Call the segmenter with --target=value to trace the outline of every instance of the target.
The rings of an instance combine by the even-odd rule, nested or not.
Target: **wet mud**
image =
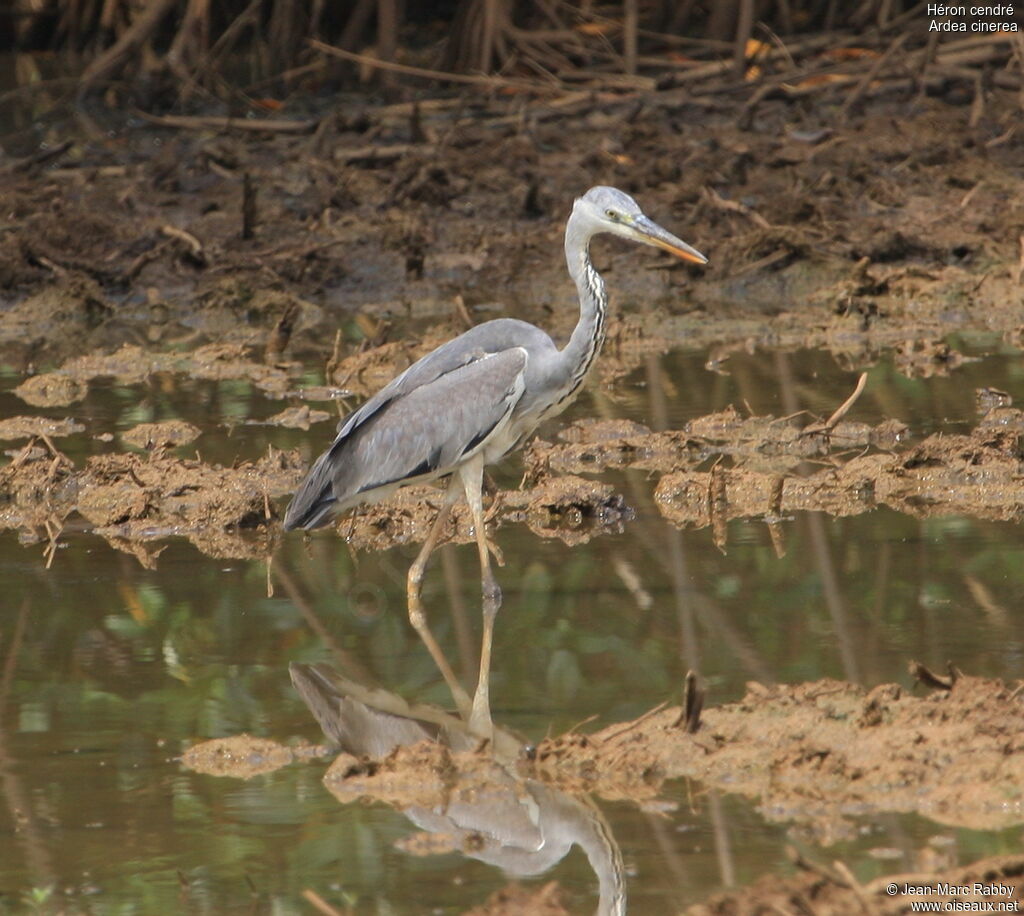
[[[835,516],[859,514],[883,506],[917,517],[959,514],[980,518],[1018,520],[1024,515],[1019,479],[1024,472],[1024,415],[1002,395],[968,434],[934,434],[914,444],[912,429],[895,419],[872,425],[841,420],[833,424],[804,417],[742,417],[733,409],[694,419],[684,429],[655,432],[633,421],[580,421],[563,430],[556,445],[537,439],[526,450],[524,483],[520,488],[492,492],[488,517],[493,526],[524,524],[536,535],[578,545],[600,534],[621,531],[634,515],[630,504],[612,485],[587,476],[608,469],[635,469],[652,475],[649,486],[661,514],[676,526],[711,527],[724,547],[728,520],[757,518],[777,527],[800,511],[823,511]],[[122,433],[119,440],[139,451],[92,456],[80,467],[58,450],[52,439],[83,432],[81,423],[26,416],[0,421],[0,438],[29,440],[0,471],[0,526],[19,529],[30,540],[45,528],[52,538],[75,512],[98,534],[120,544],[185,535],[200,549],[215,556],[260,557],[279,528],[279,500],[294,490],[305,468],[297,452],[273,452],[262,459],[228,468],[171,454],[198,440],[201,430],[183,420],[141,425]],[[354,549],[375,551],[423,541],[444,496],[437,487],[414,487],[338,521],[338,530]],[[264,422],[301,428],[333,418],[331,414],[304,406],[287,409]],[[442,542],[468,543],[474,539],[468,508],[457,505],[442,534]],[[243,534],[261,531],[256,542]]]
[[[680,726],[680,709],[664,709],[630,723],[615,725],[593,735],[568,735],[542,742],[535,751],[536,770],[555,780],[566,779],[609,799],[656,796],[664,780],[682,776],[697,780],[700,785],[753,798],[766,819],[793,825],[798,835],[824,845],[856,835],[856,819],[890,811],[918,813],[941,823],[978,829],[998,829],[1024,822],[1024,753],[1024,681],[1012,684],[960,675],[949,689],[918,695],[897,684],[883,684],[869,690],[838,681],[768,686],[751,682],[742,701],[704,710],[699,730],[689,735]]]
[[[633,721],[613,725],[595,733],[571,732],[527,747],[499,728],[493,745],[469,735],[458,720],[432,707],[412,707],[384,691],[370,691],[331,673],[340,691],[313,695],[293,671],[293,678],[334,748],[283,745],[246,736],[203,742],[186,752],[181,763],[199,772],[242,778],[336,753],[323,778],[326,789],[343,805],[371,799],[401,811],[421,829],[396,843],[408,855],[433,855],[454,851],[495,863],[522,839],[523,849],[534,848],[546,819],[585,848],[608,901],[616,884],[614,851],[602,857],[586,840],[601,834],[595,800],[651,806],[674,779],[689,779],[695,805],[705,792],[735,793],[751,799],[766,819],[786,825],[792,840],[826,846],[856,837],[862,823],[888,812],[916,813],[946,825],[995,830],[1024,823],[1024,680],[1012,684],[964,675],[953,667],[948,678],[915,664],[916,687],[886,684],[868,690],[831,679],[797,685],[749,685],[745,698],[686,716],[679,707],[659,707]],[[1010,888],[1009,899],[1023,899],[1024,857],[1018,855],[986,860],[962,869],[936,864],[915,874],[890,875],[861,886],[842,862],[817,864],[795,854],[796,875],[785,880],[774,876],[749,888],[715,897],[686,911],[693,915],[776,912],[851,912],[871,900],[869,912],[908,913],[912,896],[886,894],[888,884],[1003,882]],[[551,882],[529,892],[513,885],[473,913],[538,912],[530,907],[563,906]]]
[[[312,745],[289,747],[268,739],[243,734],[204,742],[187,749],[180,760],[184,766],[198,773],[244,779],[275,771],[292,763],[324,756],[327,749]]]
[[[271,501],[294,490],[304,470],[294,453],[275,452],[255,462],[244,462],[229,468],[169,455],[163,449],[168,444],[166,426],[157,434],[149,423],[148,428],[131,430],[126,436],[154,449],[145,457],[137,452],[91,456],[79,466],[49,443],[37,445],[34,440],[13,454],[11,461],[0,469],[0,526],[20,530],[23,542],[47,540],[51,548],[73,516],[83,519],[92,532],[119,549],[132,553],[148,568],[156,561],[158,543],[172,537],[186,537],[202,552],[215,557],[266,557],[271,547],[269,523],[274,517]]]
[[[992,417],[967,435],[935,434],[914,446],[893,452],[857,455],[847,460],[834,459],[833,466],[799,475],[740,468],[716,468],[706,472],[673,471],[662,476],[654,492],[661,514],[678,526],[721,526],[731,518],[761,518],[774,523],[797,511],[823,511],[835,516],[855,515],[884,506],[915,517],[932,517],[958,514],[977,518],[1020,520],[1024,507],[1019,483],[1022,470],[1020,434],[1016,428],[1017,413]]]
[[[466,911],[464,916],[524,916],[529,913],[538,916],[567,916],[572,911],[566,908],[565,896],[556,882],[550,882],[537,889],[530,889],[516,884],[512,884],[492,894],[482,905]]]
[[[145,382],[160,374],[174,374],[184,377],[209,380],[244,380],[273,397],[291,393],[290,374],[294,374],[302,367],[295,365],[286,368],[249,359],[251,349],[241,344],[209,344],[188,352],[163,351],[126,344],[112,352],[96,351],[67,359],[56,371],[31,376],[14,390],[17,395],[33,406],[66,406],[83,399],[88,393],[89,382],[95,379],[108,378],[127,385]]]
[[[942,99],[879,103],[854,122],[816,131],[814,109],[796,113],[789,102],[762,101],[755,117],[713,105],[696,116],[686,105],[610,98],[604,106],[535,120],[459,118],[445,105],[412,113],[409,104],[337,111],[313,137],[154,130],[84,138],[49,167],[0,175],[7,216],[0,239],[0,344],[10,361],[37,365],[121,342],[169,345],[189,334],[256,347],[271,362],[283,353],[330,355],[338,308],[364,315],[384,337],[406,317],[453,321],[510,313],[539,322],[562,336],[575,317],[560,305],[570,292],[558,254],[560,229],[575,189],[602,181],[639,194],[649,212],[710,254],[707,270],[667,264],[654,253],[620,280],[637,255],[603,247],[598,256],[621,300],[643,307],[624,313],[610,333],[609,352],[628,360],[660,340],[701,346],[745,339],[762,345],[824,347],[855,366],[871,362],[882,348],[900,347],[910,372],[949,371],[959,356],[942,340],[951,328],[995,331],[1014,341],[1024,321],[1020,292],[1017,107],[1010,94],[994,93],[976,116]],[[377,143],[403,142],[401,158],[350,157],[369,131]],[[256,189],[258,218],[243,232],[243,177]],[[366,328],[345,330],[338,366],[367,335]],[[377,377],[364,365],[350,377],[372,388]],[[422,139],[444,133],[441,146]],[[412,358],[399,343],[395,357]]]

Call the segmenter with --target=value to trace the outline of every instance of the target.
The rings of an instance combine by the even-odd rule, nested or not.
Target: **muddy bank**
[[[662,514],[676,525],[721,526],[731,518],[762,518],[773,522],[799,511],[820,511],[837,516],[858,514],[884,506],[915,517],[961,516],[1018,521],[1024,512],[1024,497],[1020,485],[1022,455],[1018,431],[997,426],[982,426],[967,435],[934,434],[918,445],[896,453],[865,455],[807,475],[784,475],[740,468],[697,472],[676,471],[663,476],[654,493]]]
[[[218,557],[266,557],[272,549],[268,524],[275,517],[270,501],[291,492],[304,472],[295,454],[275,452],[255,462],[246,462],[227,468],[165,454],[163,441],[147,457],[134,453],[95,455],[78,466],[44,439],[46,445],[33,441],[14,453],[11,461],[0,469],[0,526],[21,530],[24,541],[46,540],[48,559],[71,516],[77,513],[88,525],[91,531],[117,548],[134,554],[145,566],[153,566],[159,553],[158,542],[174,537],[187,537],[201,552]],[[140,439],[150,443],[167,435],[148,429],[140,432]]]
[[[679,726],[680,709],[664,709],[632,723],[614,725],[594,735],[569,735],[542,742],[536,749],[536,770],[556,780],[566,779],[608,798],[654,797],[664,779],[682,776],[697,779],[705,786],[754,798],[766,819],[794,825],[799,834],[824,845],[855,835],[855,819],[886,811],[914,812],[941,823],[978,829],[998,829],[1024,822],[1024,752],[1024,691],[1020,682],[1012,684],[962,676],[948,689],[920,697],[893,683],[869,689],[837,681],[767,687],[753,682],[741,702],[705,710],[700,731],[690,736]]]
[[[68,359],[55,371],[29,376],[13,392],[30,405],[39,407],[68,406],[85,398],[89,390],[89,383],[97,379],[113,379],[124,385],[138,384],[164,374],[215,381],[239,380],[248,382],[271,397],[297,396],[292,379],[302,370],[298,365],[269,365],[253,358],[254,348],[243,344],[213,344],[201,346],[190,352],[168,351],[126,344],[109,353],[102,349],[77,355]]]
[[[754,114],[724,102],[695,113],[686,100],[616,97],[604,110],[584,105],[535,120],[460,117],[446,104],[420,112],[414,137],[410,105],[340,107],[313,136],[170,130],[119,124],[113,134],[82,137],[48,166],[0,173],[10,218],[0,229],[0,356],[23,374],[14,393],[39,411],[82,403],[97,378],[131,385],[166,377],[245,381],[284,405],[268,422],[302,429],[333,419],[337,397],[365,397],[430,349],[474,323],[503,314],[529,318],[563,340],[577,317],[560,252],[563,222],[574,194],[600,181],[636,192],[648,212],[711,255],[707,269],[670,262],[657,253],[598,243],[595,254],[616,304],[597,373],[606,391],[647,358],[685,343],[709,347],[708,367],[720,371],[737,349],[808,346],[827,349],[846,367],[869,365],[890,348],[901,372],[916,377],[956,372],[965,359],[945,337],[977,331],[1017,346],[1024,323],[1018,239],[1022,211],[1015,188],[1021,143],[1015,97],[995,89],[979,114],[939,98],[883,99],[859,116],[815,133],[816,115],[777,98],[761,100]],[[629,521],[629,507],[605,485],[579,477],[605,467],[634,468],[662,474],[655,493],[661,512],[677,525],[722,526],[731,517],[779,518],[802,508],[849,514],[885,504],[911,514],[961,512],[982,517],[1017,518],[1017,413],[1008,407],[969,436],[913,444],[897,419],[872,428],[845,422],[822,428],[794,419],[715,414],[674,433],[583,427],[553,447],[538,442],[527,455],[528,491],[503,493],[491,515],[573,543]],[[4,524],[50,539],[73,510],[123,544],[199,527],[199,502],[162,494],[225,485],[224,469],[148,465],[146,481],[102,508],[107,478],[145,477],[124,455],[117,467],[70,468],[51,441],[74,427],[35,416],[7,420],[0,434],[36,436],[41,445],[13,453],[3,481]],[[359,549],[421,540],[429,507],[418,492],[358,516],[341,529]],[[283,478],[245,483],[243,496],[218,502],[210,522],[216,530],[269,527],[276,511],[271,503],[298,480],[297,458]],[[122,441],[155,453],[183,445],[192,433],[142,430]],[[258,216],[242,231],[246,179],[256,192]],[[467,521],[456,514],[447,537],[464,541]],[[387,156],[352,153],[401,140]],[[254,547],[212,545],[252,557]]]
[[[384,338],[409,317],[476,321],[502,314],[529,318],[563,338],[575,318],[559,248],[562,226],[573,197],[594,183],[612,183],[635,193],[652,216],[710,254],[706,270],[672,264],[659,255],[599,244],[597,256],[621,313],[639,320],[611,337],[624,351],[649,339],[700,344],[746,340],[760,345],[826,347],[854,366],[870,363],[882,347],[929,353],[951,330],[985,330],[1015,342],[1023,320],[1018,237],[1022,216],[1017,170],[1022,144],[1014,95],[993,88],[982,111],[973,113],[942,98],[888,99],[840,125],[782,99],[763,100],[739,128],[740,105],[716,105],[616,96],[604,110],[586,105],[536,120],[459,118],[446,106],[410,117],[410,105],[340,107],[312,137],[114,126],[114,139],[100,134],[78,139],[55,164],[26,172],[0,172],[0,197],[7,201],[8,220],[0,232],[0,345],[10,363],[48,366],[71,354],[125,342],[169,345],[184,339],[249,344],[273,358],[331,354],[335,328],[342,327],[340,358],[351,355],[363,339]],[[243,177],[255,186],[259,213],[251,238],[243,237]],[[371,154],[396,140],[402,145],[386,157]]]
[[[931,688],[885,684],[869,689],[830,680],[770,687],[752,683],[742,701],[705,709],[686,720],[679,708],[659,707],[633,721],[617,723],[590,735],[573,731],[529,747],[499,727],[493,745],[467,734],[460,721],[433,707],[412,705],[385,691],[366,689],[320,666],[324,676],[304,665],[292,678],[338,753],[324,775],[325,788],[342,804],[373,800],[401,810],[420,830],[397,841],[407,855],[433,855],[453,851],[508,867],[509,849],[521,847],[518,871],[532,875],[559,860],[574,842],[584,847],[606,903],[622,891],[622,862],[593,797],[646,805],[660,797],[668,780],[686,776],[696,802],[708,790],[751,798],[765,818],[788,826],[792,837],[825,845],[857,836],[859,825],[890,812],[912,812],[945,825],[995,830],[1024,823],[1024,681],[1011,684],[951,672],[949,679],[915,665],[914,670]],[[912,875],[892,875],[861,885],[843,863],[817,865],[797,855],[795,876],[766,878],[747,889],[720,895],[687,911],[695,915],[788,911],[794,901],[807,900],[812,912],[850,912],[852,902],[871,900],[870,912],[907,912],[914,894],[886,894],[887,885],[1008,881],[1010,899],[1021,899],[1024,861],[1019,855],[983,861],[962,869],[939,863]],[[327,751],[304,744],[289,748],[267,739],[241,736],[202,743],[185,752],[183,765],[201,772],[244,779],[302,761],[314,761]],[[507,889],[476,912],[533,912],[539,898],[562,907],[550,884],[538,890]],[[319,693],[302,680],[308,671],[328,679]],[[547,835],[551,841],[545,866],[532,857]]]
[[[1002,393],[968,434],[934,434],[916,442],[912,428],[894,419],[875,424],[796,417],[742,417],[734,408],[695,419],[681,429],[656,432],[632,421],[580,421],[564,429],[555,444],[536,438],[526,450],[524,480],[518,489],[492,490],[487,515],[492,528],[521,523],[537,536],[579,545],[598,535],[623,531],[633,518],[633,508],[612,485],[588,476],[609,468],[639,470],[651,475],[648,486],[661,515],[678,527],[710,527],[720,548],[727,544],[727,522],[736,519],[761,519],[770,525],[777,549],[784,550],[785,523],[800,511],[821,511],[837,517],[858,514],[883,506],[914,517],[955,515],[1016,521],[1024,516],[1019,480],[1024,472],[1024,416]],[[0,422],[0,438],[29,439],[28,444],[8,451],[11,461],[0,470],[0,526],[20,530],[27,541],[44,537],[52,543],[71,517],[79,514],[93,531],[121,548],[183,535],[212,556],[264,557],[279,529],[281,503],[302,478],[306,464],[296,450],[280,451],[228,468],[180,455],[190,443],[201,442],[199,428],[182,420],[140,425],[121,434],[118,441],[142,451],[95,454],[78,465],[60,451],[53,440],[86,432],[99,442],[116,441],[110,431],[89,430],[74,421],[22,416]],[[444,496],[441,488],[427,486],[402,489],[386,501],[362,508],[336,522],[337,531],[356,550],[379,551],[424,540]],[[304,405],[285,410],[263,422],[302,428],[331,419],[333,415]],[[442,542],[470,543],[473,539],[469,508],[459,503],[442,531]],[[229,371],[250,371],[245,361]]]

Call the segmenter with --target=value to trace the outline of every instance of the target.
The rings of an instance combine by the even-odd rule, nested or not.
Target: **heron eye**
[[[608,209],[606,212],[606,216],[613,221],[619,221],[619,215],[616,211],[612,209]]]

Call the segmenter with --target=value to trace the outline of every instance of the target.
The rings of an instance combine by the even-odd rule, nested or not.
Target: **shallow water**
[[[302,764],[246,783],[184,772],[174,758],[198,739],[238,733],[320,741],[319,730],[287,679],[290,661],[324,661],[411,699],[448,704],[443,684],[405,618],[404,580],[415,546],[355,557],[332,532],[285,538],[274,559],[275,595],[269,599],[264,563],[206,557],[185,541],[170,541],[152,572],[84,530],[68,526],[49,570],[40,543],[22,545],[13,533],[0,534],[0,566],[9,589],[0,616],[0,908],[13,913],[55,888],[40,912],[310,912],[300,893],[311,888],[344,912],[455,913],[481,902],[508,879],[490,867],[452,854],[421,858],[399,851],[393,842],[413,830],[400,813],[378,806],[340,806],[320,785],[323,763]],[[908,660],[995,677],[1020,677],[1024,663],[1024,538],[1018,525],[968,518],[914,519],[885,509],[843,519],[804,515],[780,522],[786,552],[780,558],[764,522],[733,521],[723,554],[708,529],[678,531],[663,519],[650,498],[656,479],[638,471],[600,475],[623,493],[637,515],[620,531],[572,548],[511,525],[496,532],[507,562],[498,574],[506,598],[497,625],[492,700],[496,720],[534,740],[585,721],[584,730],[638,715],[663,700],[677,701],[687,668],[700,670],[713,705],[739,698],[748,680],[790,682],[833,676],[871,685],[894,680],[909,685]],[[805,840],[737,798],[709,796],[696,785],[674,784],[659,812],[600,802],[626,860],[632,913],[669,913],[731,883],[786,868],[785,843]],[[733,354],[717,374],[705,369],[708,353],[681,350],[655,358],[607,392],[591,390],[568,417],[626,417],[667,429],[730,404],[757,414],[830,413],[852,390],[857,377],[820,352]],[[79,417],[88,431],[58,443],[73,458],[111,448],[89,437],[157,419],[186,418],[204,431],[191,450],[224,464],[299,444],[313,458],[331,436],[328,423],[304,432],[243,424],[283,407],[244,383],[201,383],[163,376],[143,386],[97,385],[83,404],[44,413]],[[907,379],[885,358],[869,370],[868,387],[848,417],[873,423],[892,416],[909,424],[915,437],[974,425],[976,387],[1000,387],[1024,404],[1024,374],[1017,351],[996,352],[996,340],[953,341],[977,358],[946,378]],[[894,816],[863,825],[862,834],[821,853],[848,862],[860,878],[915,868],[922,854],[963,861],[1020,847],[1021,829],[990,834],[947,828],[920,818]],[[428,573],[424,600],[443,648],[467,681],[472,673],[479,621],[475,550],[447,547]],[[595,881],[577,849],[547,875],[566,887],[581,913],[595,906]],[[35,413],[8,392],[20,379],[4,375],[1,414]],[[520,468],[514,459],[495,473],[503,485],[515,485]],[[563,422],[542,430],[551,439]]]

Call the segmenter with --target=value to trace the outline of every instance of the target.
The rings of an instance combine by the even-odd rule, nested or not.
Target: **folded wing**
[[[334,514],[360,502],[370,501],[399,485],[446,476],[501,433],[522,393],[528,356],[524,347],[514,347],[494,353],[482,351],[466,354],[464,363],[439,373],[418,363],[341,422],[335,442],[315,463],[285,512],[285,528],[314,528],[326,524]]]

